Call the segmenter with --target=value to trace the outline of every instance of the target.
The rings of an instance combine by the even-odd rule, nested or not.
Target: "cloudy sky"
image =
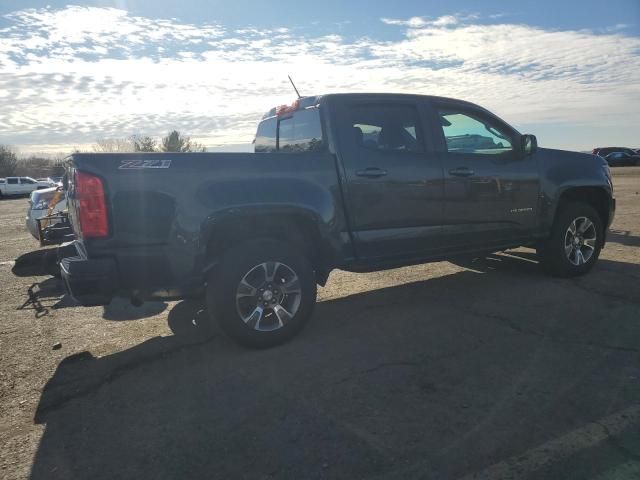
[[[55,1],[0,0],[0,144],[10,144],[22,152],[67,152],[74,147],[86,147],[100,138],[122,137],[137,133],[159,136],[175,128],[212,148],[250,144],[259,117],[272,106],[293,101],[294,95],[285,75],[291,74],[303,94],[374,91],[419,93],[457,97],[479,103],[500,115],[523,132],[536,134],[542,146],[582,150],[611,144],[640,147],[640,0],[522,1],[419,1],[385,2],[324,0],[320,2],[236,0],[232,2],[196,0],[166,1],[95,0],[76,5]]]

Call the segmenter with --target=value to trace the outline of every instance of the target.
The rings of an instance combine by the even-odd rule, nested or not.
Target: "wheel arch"
[[[600,217],[603,227],[603,231],[602,246],[604,246],[606,239],[606,231],[609,224],[611,212],[611,192],[602,186],[574,186],[565,188],[559,195],[555,206],[553,218],[549,225],[549,229],[554,225],[559,214],[563,206],[571,202],[580,202],[588,204],[596,210]]]
[[[254,208],[235,209],[219,215],[204,228],[202,242],[204,246],[204,274],[215,268],[224,253],[241,242],[261,238],[273,239],[291,244],[300,249],[310,261],[315,271],[317,283],[324,286],[330,272],[336,264],[337,253],[336,246],[328,235],[321,219],[316,213],[303,208],[291,207],[258,207]]]

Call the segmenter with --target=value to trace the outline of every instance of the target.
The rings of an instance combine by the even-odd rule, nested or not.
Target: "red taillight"
[[[91,237],[104,237],[108,235],[109,231],[103,183],[101,179],[91,174],[80,172],[76,172],[75,180],[76,184],[76,194],[79,206],[79,217],[82,236],[86,238]]]

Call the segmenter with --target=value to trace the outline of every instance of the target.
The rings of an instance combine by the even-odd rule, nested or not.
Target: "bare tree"
[[[95,152],[112,153],[123,153],[136,151],[132,139],[122,138],[105,138],[96,140],[96,144],[92,147]]]
[[[178,131],[174,130],[165,137],[162,140],[161,150],[165,152],[205,152],[207,148],[203,145],[191,140],[188,136],[181,135]]]
[[[135,134],[127,138],[110,138],[98,139],[93,146],[93,151],[97,152],[116,153],[139,152],[202,152],[206,151],[205,146],[197,142],[192,140],[187,136],[181,135],[178,131],[174,130],[161,140],[161,142],[151,136],[139,134]]]
[[[30,176],[34,178],[46,177],[51,176],[56,174],[55,164],[55,160],[52,158],[34,155],[30,155],[29,157],[20,158],[17,163],[14,174],[17,176]]]
[[[16,170],[18,161],[15,153],[9,147],[4,145],[0,145],[0,177],[10,176],[14,175]]]

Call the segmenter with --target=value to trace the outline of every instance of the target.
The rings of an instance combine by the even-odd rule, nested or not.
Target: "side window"
[[[25,177],[21,177],[21,183],[24,184],[34,184],[37,183],[33,180],[29,178]]]
[[[418,113],[415,107],[407,105],[363,105],[353,107],[351,113],[351,121],[352,132],[358,145],[367,148],[384,151],[393,151],[420,152],[424,151],[423,143],[418,132],[420,132],[418,117]]]
[[[8,184],[18,184],[18,178],[8,178],[7,181]]]
[[[278,151],[283,153],[302,152],[316,152],[323,149],[322,132],[319,110],[316,107],[298,111],[293,116],[280,119],[279,123],[278,142]]]
[[[277,130],[277,118],[273,117],[262,121],[259,125],[255,139],[254,152],[259,153],[271,153],[276,151],[277,146],[276,142]]]
[[[453,153],[500,155],[513,151],[512,141],[507,134],[487,121],[470,113],[452,109],[439,109],[438,112],[448,152]]]

